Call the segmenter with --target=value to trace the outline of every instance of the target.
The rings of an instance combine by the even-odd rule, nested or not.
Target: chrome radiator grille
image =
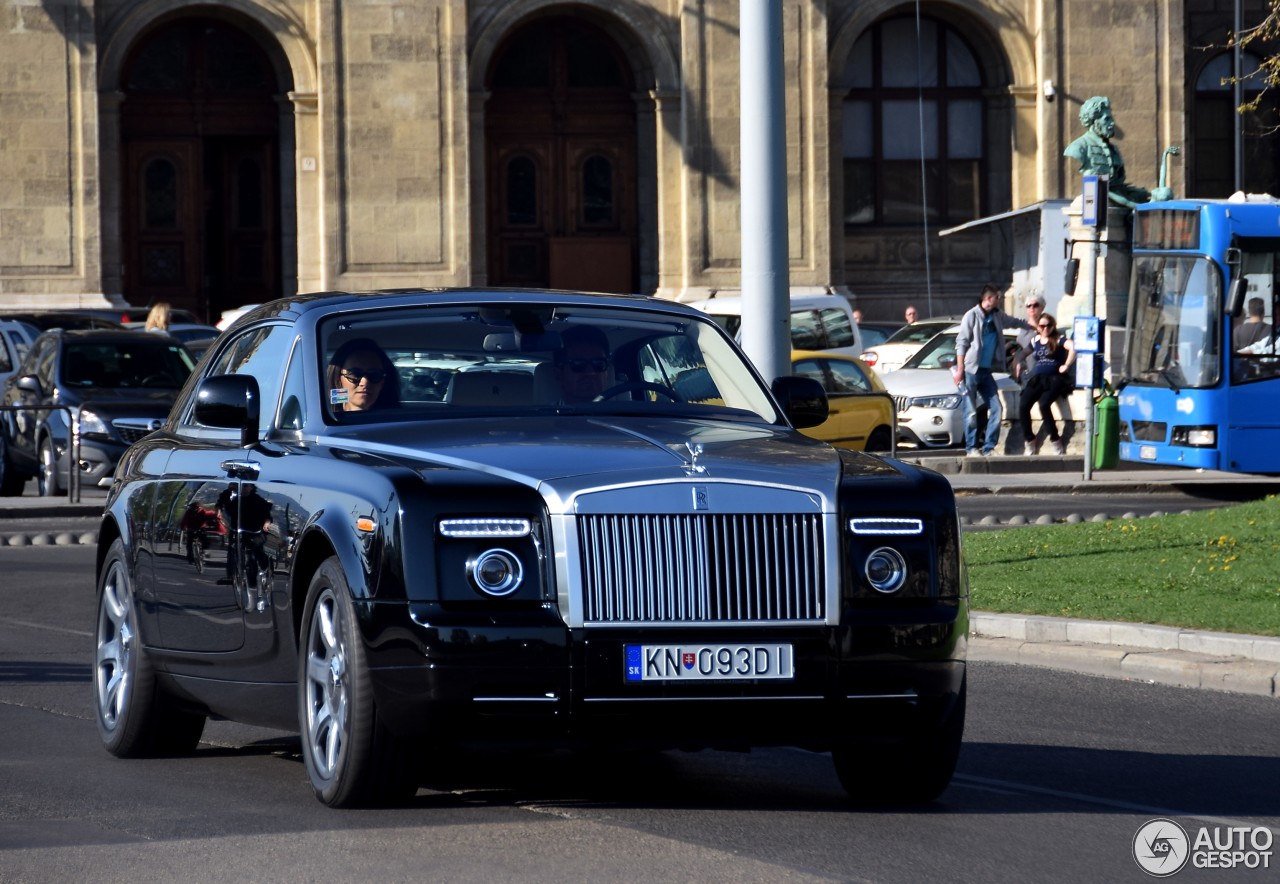
[[[672,515],[637,514],[578,516],[586,622],[591,623],[744,623],[821,622],[826,615],[825,606],[823,524],[819,515],[777,514],[692,514]]]
[[[907,396],[895,396],[894,399],[898,413],[905,413],[910,408],[911,402],[911,397]]]

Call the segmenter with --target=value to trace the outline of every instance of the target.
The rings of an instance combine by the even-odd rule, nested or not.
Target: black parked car
[[[38,336],[18,368],[4,383],[1,401],[8,408],[0,412],[0,495],[19,495],[26,481],[35,474],[40,495],[64,494],[68,483],[68,455],[71,439],[69,420],[78,413],[80,428],[79,481],[85,485],[99,484],[111,477],[117,462],[128,446],[160,426],[194,367],[194,359],[177,340],[164,335],[144,335],[122,330],[53,330]]]
[[[824,419],[826,398],[813,380],[789,377],[767,384],[710,316],[689,307],[650,298],[543,292],[445,291],[302,295],[256,308],[214,344],[161,430],[134,444],[121,461],[100,528],[94,692],[101,739],[118,757],[190,752],[209,716],[296,730],[315,795],[332,807],[404,800],[459,747],[701,748],[793,745],[832,752],[839,781],[858,799],[917,802],[935,797],[951,780],[964,725],[968,595],[953,491],[940,475],[885,458],[831,447],[795,431]]]

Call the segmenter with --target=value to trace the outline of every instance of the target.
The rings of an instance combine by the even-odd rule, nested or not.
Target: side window
[[[0,342],[0,371],[10,372],[14,369],[13,361],[10,355],[10,347],[7,336],[4,342]]]
[[[824,390],[830,391],[821,362],[813,359],[806,359],[794,362],[792,371],[793,375],[814,380],[823,385]]]
[[[285,378],[279,413],[275,424],[279,429],[294,431],[303,429],[306,422],[306,404],[302,362],[303,358],[299,347],[294,346]]]
[[[58,340],[54,338],[48,338],[43,341],[32,361],[31,373],[37,377],[45,391],[51,390],[53,386],[53,371],[55,358],[58,347]]]
[[[840,348],[854,346],[854,334],[849,314],[837,308],[825,308],[820,311],[821,321],[828,341],[827,348]]]
[[[831,392],[835,394],[852,394],[872,392],[871,382],[856,364],[840,360],[832,359],[828,365],[833,377],[833,382]]]
[[[217,356],[206,372],[206,376],[219,375],[249,374],[256,378],[260,389],[262,416],[275,414],[279,405],[283,381],[282,374],[295,338],[293,328],[285,326],[267,326],[252,329],[236,337]]]
[[[791,332],[792,348],[799,349],[819,350],[828,348],[823,333],[821,320],[817,312],[812,310],[791,312]]]

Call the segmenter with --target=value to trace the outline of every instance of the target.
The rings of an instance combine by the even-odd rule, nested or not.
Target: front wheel
[[[338,558],[334,557],[324,561],[310,582],[303,616],[298,675],[299,722],[305,764],[317,799],[330,807],[352,807],[403,803],[418,790],[407,748],[382,726],[374,701],[370,673],[348,586]]]
[[[878,744],[852,745],[837,748],[832,753],[838,778],[853,802],[864,804],[905,805],[924,804],[936,799],[948,786],[954,774],[962,739],[966,711],[967,679],[962,680],[959,692],[946,717],[937,725],[922,733],[888,746]]]
[[[52,497],[60,494],[57,461],[53,441],[49,436],[45,436],[40,442],[38,451],[39,463],[39,470],[37,478],[37,493],[43,497]]]
[[[117,538],[108,550],[98,590],[98,610],[95,640],[94,694],[100,738],[108,751],[119,757],[146,757],[190,753],[197,745],[205,724],[205,716],[175,708],[158,688],[139,628],[134,596],[123,542]]]
[[[889,452],[892,448],[892,431],[886,427],[877,427],[870,435],[865,447],[865,451],[870,452]]]

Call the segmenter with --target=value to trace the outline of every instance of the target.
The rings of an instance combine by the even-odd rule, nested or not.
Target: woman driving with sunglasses
[[[331,359],[326,372],[326,381],[330,403],[336,412],[365,411],[397,407],[400,401],[399,379],[393,363],[375,342],[367,338],[356,338],[348,341],[338,348]]]

